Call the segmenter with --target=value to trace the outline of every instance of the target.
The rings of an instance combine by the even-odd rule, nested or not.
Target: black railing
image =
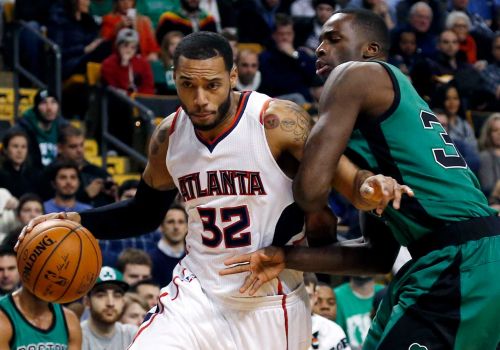
[[[61,102],[62,86],[61,63],[61,52],[58,45],[46,37],[39,31],[29,26],[26,22],[21,20],[16,23],[16,27],[14,31],[14,47],[13,68],[14,106],[14,115],[17,120],[18,115],[19,101],[19,74],[24,76],[39,88],[43,89],[47,88],[47,84],[38,79],[35,75],[22,66],[20,62],[20,33],[23,29],[29,31],[45,44],[46,48],[53,52],[55,62],[54,67],[54,92],[60,104]]]

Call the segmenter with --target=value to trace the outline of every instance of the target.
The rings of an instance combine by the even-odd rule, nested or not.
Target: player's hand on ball
[[[227,266],[238,264],[238,265],[227,268],[219,272],[220,275],[227,275],[246,272],[251,272],[247,276],[243,285],[240,289],[240,293],[244,293],[249,290],[249,295],[254,295],[263,284],[277,277],[285,267],[285,256],[283,248],[271,246],[259,250],[255,252],[230,258],[223,262]]]
[[[70,220],[75,222],[80,223],[81,221],[80,215],[76,212],[60,212],[56,213],[52,213],[39,216],[31,220],[22,230],[18,238],[18,241],[13,249],[17,252],[20,244],[23,240],[25,236],[29,234],[35,226],[45,221],[53,219],[63,219]]]
[[[405,194],[411,197],[415,196],[413,190],[409,187],[405,185],[400,185],[394,178],[378,174],[378,175],[371,176],[365,179],[360,188],[361,195],[368,205],[374,209],[378,215],[381,215],[391,200],[394,209],[399,209],[400,207],[402,196]]]

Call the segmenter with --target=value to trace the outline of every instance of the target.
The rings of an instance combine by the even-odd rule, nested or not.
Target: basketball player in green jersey
[[[0,350],[26,350],[30,349],[39,350],[81,350],[82,336],[79,320],[76,315],[68,309],[64,308],[60,305],[43,301],[35,296],[23,287],[22,287],[12,293],[0,298]]]
[[[414,259],[403,267],[392,281],[364,344],[364,349],[397,350],[456,350],[495,349],[500,340],[500,284],[497,279],[500,268],[500,220],[479,189],[478,182],[427,105],[419,96],[407,78],[396,68],[384,62],[387,57],[389,42],[387,30],[382,20],[375,14],[360,10],[345,10],[335,13],[322,28],[321,43],[317,50],[317,74],[328,76],[320,103],[320,117],[307,140],[303,159],[294,182],[294,198],[307,211],[313,211],[325,205],[339,157],[344,153],[364,168],[390,176],[413,189],[414,197],[403,197],[399,211],[388,206],[381,217],[399,244],[407,246]],[[267,248],[254,253],[226,260],[226,264],[250,262],[224,270],[222,274],[250,271],[242,290],[254,291],[265,281],[275,277],[277,272],[283,268],[343,274],[374,272],[378,262],[389,254],[376,251],[377,245],[349,243],[345,245],[338,244],[320,248]]]

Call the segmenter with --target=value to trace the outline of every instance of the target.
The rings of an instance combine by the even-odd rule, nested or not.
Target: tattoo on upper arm
[[[294,104],[287,104],[285,109],[287,113],[286,116],[282,118],[280,122],[280,126],[283,131],[293,133],[295,141],[300,142],[304,142],[307,138],[309,134],[311,126],[310,119],[307,113],[300,107]]]
[[[159,151],[162,144],[165,143],[168,137],[169,128],[167,127],[160,127],[160,128],[156,134],[152,137],[151,142],[151,155],[157,155]]]

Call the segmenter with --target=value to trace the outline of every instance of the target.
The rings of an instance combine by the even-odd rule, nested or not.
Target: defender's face
[[[175,69],[174,74],[178,95],[184,110],[188,115],[195,128],[199,130],[206,131],[214,129],[230,116],[227,115],[231,102],[231,89],[235,86],[237,77],[236,69],[233,68],[230,73],[226,70],[223,58],[219,56],[208,59],[189,59],[181,56]]]
[[[350,61],[358,61],[363,59],[363,55],[362,51],[364,42],[360,34],[356,32],[353,23],[353,17],[348,14],[339,13],[333,15],[323,26],[320,38],[320,44],[316,51],[317,60],[316,65],[316,73],[322,77],[326,78],[335,67],[343,63]]]

